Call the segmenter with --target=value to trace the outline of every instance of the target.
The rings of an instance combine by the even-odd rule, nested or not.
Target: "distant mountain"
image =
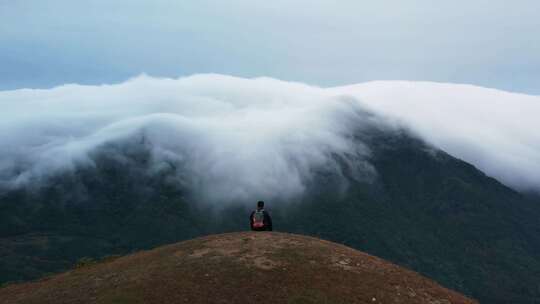
[[[471,304],[476,302],[441,286],[413,272],[391,264],[383,260],[341,245],[309,237],[272,232],[218,234],[133,254],[123,257],[110,258],[102,262],[81,264],[77,269],[36,282],[9,286],[0,290],[0,297],[5,304],[42,303],[182,303],[411,303],[436,303]]]
[[[312,235],[344,244],[410,268],[442,284],[486,303],[535,303],[540,297],[540,203],[509,188],[481,172],[473,166],[427,144],[403,130],[383,130],[374,128],[361,130],[354,136],[369,149],[369,162],[374,168],[364,168],[365,163],[352,155],[338,154],[332,156],[341,169],[315,168],[303,194],[288,201],[266,201],[276,230]],[[143,142],[105,144],[91,155],[96,165],[57,175],[40,185],[1,192],[0,201],[0,281],[5,282],[36,279],[48,273],[69,269],[82,257],[96,258],[116,254],[123,254],[212,233],[247,230],[250,207],[244,203],[226,202],[221,206],[199,203],[193,191],[181,183],[171,182],[172,177],[182,173],[182,167],[171,166],[157,174],[149,174],[150,153]],[[364,177],[358,174],[365,171],[372,172]]]

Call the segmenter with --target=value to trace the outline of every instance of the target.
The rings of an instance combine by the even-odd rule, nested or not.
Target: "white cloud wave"
[[[540,97],[514,93],[468,85],[462,85],[442,83],[395,81],[377,81],[330,89],[336,94],[349,94],[360,99],[367,104],[376,112],[398,118],[428,142],[454,156],[471,163],[487,174],[520,191],[540,191]]]
[[[3,109],[0,115],[0,176],[5,184],[15,186],[37,181],[61,170],[83,165],[93,165],[94,160],[88,154],[101,145],[124,140],[142,133],[151,143],[154,165],[157,169],[166,162],[180,163],[190,176],[190,185],[208,200],[256,200],[260,198],[287,197],[301,194],[314,169],[324,167],[339,171],[332,157],[332,153],[352,155],[361,161],[369,151],[349,138],[355,128],[366,118],[359,103],[348,98],[326,96],[323,89],[296,83],[289,83],[267,78],[245,79],[219,75],[197,75],[178,79],[163,79],[141,76],[120,84],[99,86],[67,85],[47,90],[21,90],[0,92],[0,105]],[[364,169],[371,170],[366,161]]]
[[[519,190],[540,190],[540,124],[536,118],[540,112],[540,97],[515,94],[471,86],[413,82],[373,82],[338,88],[321,88],[267,78],[246,79],[220,75],[197,75],[176,79],[153,78],[143,75],[120,84],[96,86],[67,85],[45,90],[26,89],[0,92],[0,181],[3,185],[15,186],[42,179],[59,171],[93,164],[91,152],[101,145],[121,141],[142,133],[151,143],[154,169],[158,170],[167,162],[179,162],[192,177],[191,182],[207,200],[256,200],[260,198],[288,197],[301,194],[314,169],[324,167],[339,171],[332,154],[352,155],[362,163],[358,170],[374,173],[365,157],[370,153],[361,143],[351,141],[351,135],[363,125],[380,125],[383,120],[365,114],[366,107],[383,117],[395,118],[433,145],[475,165],[486,173]]]

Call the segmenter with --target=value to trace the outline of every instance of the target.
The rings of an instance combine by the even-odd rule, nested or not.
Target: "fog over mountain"
[[[306,184],[319,167],[341,174],[333,154],[352,160],[353,176],[368,181],[378,175],[369,162],[370,152],[355,136],[357,132],[371,128],[408,128],[432,145],[475,165],[489,175],[518,190],[540,192],[540,134],[540,123],[536,118],[540,112],[540,97],[511,93],[471,86],[448,84],[408,82],[373,82],[338,88],[322,88],[267,78],[246,79],[222,75],[206,74],[175,79],[155,78],[143,75],[119,84],[96,86],[66,85],[50,89],[39,90],[27,89],[0,92],[0,186],[10,188],[39,183],[51,175],[80,166],[94,166],[92,152],[109,143],[135,141],[150,147],[152,158],[151,175],[178,165],[184,174],[171,182],[183,183],[195,189],[208,201],[244,200],[256,196],[284,198],[302,194]]]
[[[373,111],[397,118],[408,126],[429,143],[453,155],[474,165],[484,172],[511,187],[520,191],[540,191],[540,132],[535,131],[540,129],[540,96],[513,93],[469,85],[425,82],[389,81],[378,81],[331,89],[334,93],[349,94],[368,104]]]
[[[158,79],[142,76],[117,85],[103,86],[88,86],[68,85],[48,90],[24,90],[3,92],[0,98],[3,107],[1,129],[2,141],[0,170],[3,184],[10,186],[33,184],[60,170],[70,170],[79,166],[93,166],[93,160],[89,153],[108,143],[126,141],[136,138],[151,149],[153,174],[172,166],[181,167],[182,176],[172,182],[185,183],[188,188],[203,194],[208,201],[220,201],[241,200],[260,195],[271,198],[276,196],[289,197],[302,193],[304,183],[309,180],[313,168],[337,168],[331,154],[346,154],[357,160],[368,155],[369,151],[350,139],[354,131],[373,117],[364,112],[360,103],[349,98],[327,96],[322,89],[270,79],[257,79],[253,80],[214,75],[202,75],[178,79]],[[361,167],[355,162],[359,174],[372,171],[368,163]]]

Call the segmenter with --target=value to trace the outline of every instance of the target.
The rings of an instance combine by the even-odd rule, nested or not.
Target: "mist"
[[[486,174],[519,191],[526,192],[540,192],[540,96],[513,93],[470,85],[426,82],[392,81],[377,81],[330,89],[336,94],[349,94],[361,100],[377,113],[395,118],[430,144],[474,165]]]
[[[193,190],[201,200],[211,202],[252,201],[260,199],[286,199],[303,194],[315,174],[323,168],[338,177],[343,174],[334,156],[340,155],[352,169],[352,177],[369,182],[378,174],[370,163],[370,150],[355,134],[369,128],[407,128],[428,143],[476,166],[487,174],[520,191],[540,191],[540,138],[537,132],[540,126],[534,115],[540,114],[540,97],[509,93],[495,90],[463,85],[409,82],[373,82],[344,87],[322,88],[268,78],[247,79],[215,74],[205,74],[175,79],[158,78],[142,75],[119,84],[92,86],[70,84],[43,90],[25,89],[0,92],[0,188],[9,189],[42,183],[51,177],[62,173],[96,165],[96,151],[115,151],[104,149],[109,144],[126,142],[134,138],[143,139],[151,154],[150,174],[158,174],[173,167],[178,168],[178,182]]]
[[[316,170],[324,169],[340,177],[340,168],[333,155],[342,155],[351,160],[350,167],[356,170],[358,179],[370,179],[375,173],[368,161],[369,149],[352,137],[356,129],[383,123],[364,110],[361,102],[349,97],[326,95],[322,89],[297,83],[290,83],[267,78],[245,79],[219,75],[199,75],[176,79],[153,78],[143,75],[120,84],[96,86],[67,85],[45,90],[21,90],[0,92],[0,104],[2,108],[0,127],[0,175],[3,187],[12,188],[38,184],[59,173],[96,165],[95,151],[107,151],[107,144],[127,142],[132,138],[141,138],[151,153],[151,174],[157,174],[172,167],[179,167],[177,182],[197,193],[198,199],[211,202],[250,201],[261,198],[272,199],[284,199],[301,195]]]

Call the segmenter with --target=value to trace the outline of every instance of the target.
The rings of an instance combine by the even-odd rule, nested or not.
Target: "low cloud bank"
[[[176,79],[153,78],[143,75],[120,84],[97,86],[67,85],[45,90],[20,90],[0,92],[0,187],[12,188],[40,182],[63,170],[73,170],[81,166],[95,166],[94,152],[105,145],[143,136],[152,156],[152,171],[157,173],[173,164],[180,165],[184,175],[190,177],[187,185],[208,201],[251,201],[263,197],[269,199],[287,198],[302,194],[315,172],[321,168],[341,174],[334,155],[346,156],[359,179],[369,179],[377,174],[369,163],[369,149],[352,136],[359,128],[378,127],[392,127],[390,121],[405,125],[431,144],[475,165],[486,173],[519,190],[540,192],[540,124],[536,117],[540,112],[540,97],[515,94],[470,86],[412,82],[374,82],[351,86],[325,89],[267,78],[246,79],[220,75],[198,75]]]
[[[378,81],[330,89],[335,94],[348,94],[360,99],[371,107],[375,112],[397,118],[428,142],[454,156],[471,163],[487,174],[520,191],[531,191],[540,193],[540,96],[525,95],[467,85],[423,82],[389,81]]]
[[[351,135],[364,124],[377,124],[373,116],[366,113],[360,102],[354,99],[327,95],[323,89],[265,78],[244,79],[220,75],[198,75],[179,79],[164,79],[141,76],[120,84],[97,86],[68,85],[46,90],[21,90],[0,92],[0,105],[3,110],[0,115],[0,178],[3,186],[14,187],[37,183],[62,170],[72,170],[80,166],[95,166],[94,152],[106,144],[124,141],[142,135],[152,154],[152,172],[158,172],[172,164],[181,168],[182,176],[188,176],[187,186],[208,201],[254,200],[261,198],[287,198],[302,194],[314,171],[323,168],[340,174],[340,169],[333,155],[348,155],[360,178],[368,178],[374,171],[366,160],[369,152],[360,142],[353,142]]]

